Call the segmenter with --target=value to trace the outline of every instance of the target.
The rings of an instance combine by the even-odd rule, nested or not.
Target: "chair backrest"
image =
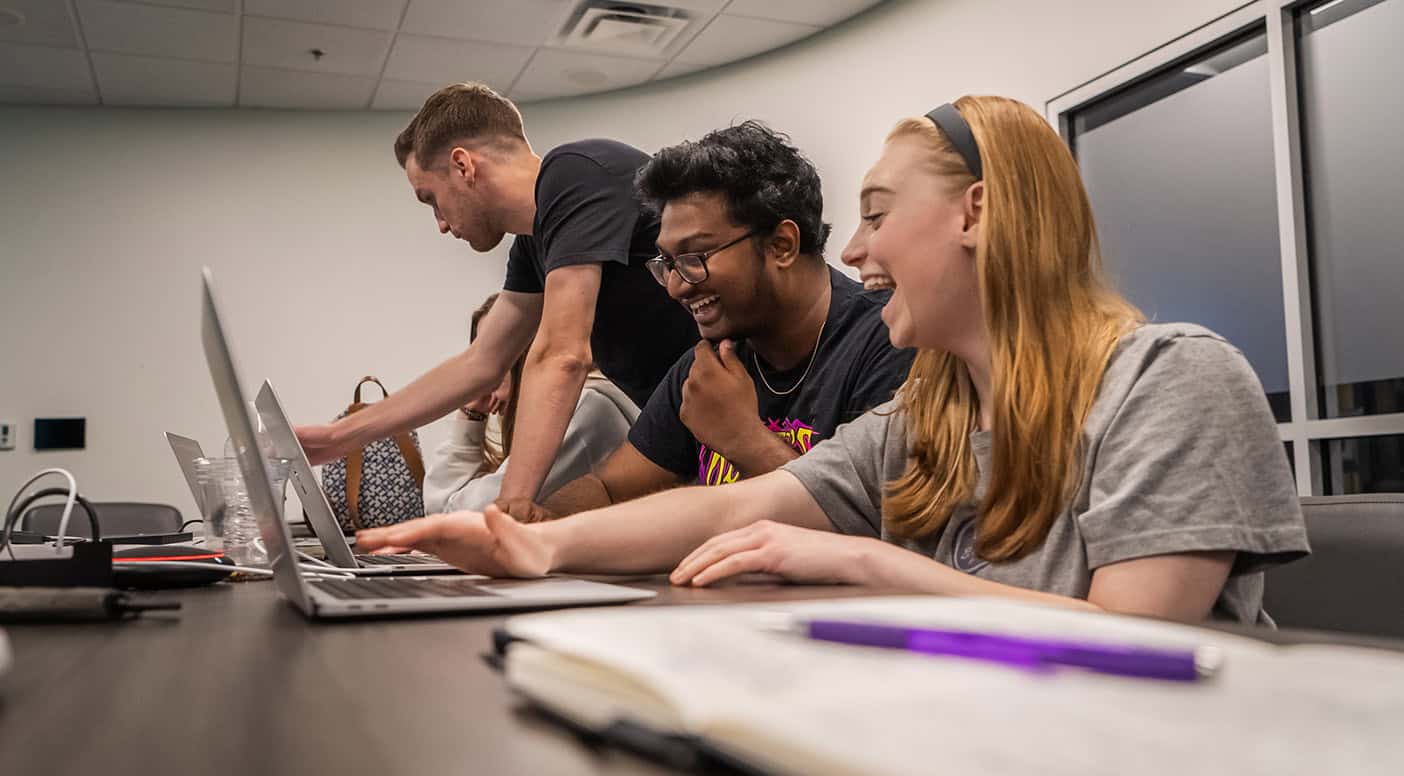
[[[1301,502],[1311,548],[1311,556],[1267,571],[1263,606],[1281,627],[1323,629],[1404,639],[1404,494],[1366,494],[1346,496],[1304,497]]]
[[[126,535],[173,533],[178,531],[183,521],[179,510],[167,504],[123,502],[92,502],[103,535],[121,536]],[[52,535],[56,533],[63,509],[62,499],[55,503],[46,503],[27,510],[19,523],[20,528]],[[69,536],[90,537],[91,532],[88,520],[79,507],[75,506],[67,531]]]

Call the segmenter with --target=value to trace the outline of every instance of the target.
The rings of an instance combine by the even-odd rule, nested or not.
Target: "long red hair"
[[[1090,203],[1069,149],[1043,119],[1027,105],[1006,98],[965,96],[955,105],[970,125],[981,153],[986,191],[976,257],[980,294],[991,347],[992,377],[992,469],[982,503],[977,553],[992,562],[1017,559],[1038,547],[1073,494],[1082,466],[1081,431],[1110,357],[1121,336],[1144,320],[1140,312],[1105,283]],[[980,417],[979,400],[963,363],[947,351],[921,350],[900,393],[912,456],[904,474],[888,486],[883,503],[884,519],[895,536],[914,537],[934,533],[946,523],[957,506],[974,498],[977,471],[968,440]],[[928,172],[947,179],[955,196],[976,181],[944,134],[926,118],[903,119],[887,138],[919,136],[930,149]]]

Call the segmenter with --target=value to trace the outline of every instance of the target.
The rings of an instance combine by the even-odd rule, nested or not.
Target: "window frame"
[[[1404,412],[1341,418],[1321,418],[1319,401],[1307,217],[1305,171],[1303,163],[1295,22],[1298,8],[1314,4],[1317,0],[1252,0],[1104,74],[1046,100],[1045,117],[1073,147],[1072,116],[1077,110],[1111,95],[1135,87],[1163,71],[1212,50],[1257,28],[1266,27],[1273,151],[1286,342],[1291,421],[1277,424],[1281,440],[1292,444],[1297,488],[1301,496],[1320,495],[1323,489],[1323,448],[1329,439],[1404,434]]]

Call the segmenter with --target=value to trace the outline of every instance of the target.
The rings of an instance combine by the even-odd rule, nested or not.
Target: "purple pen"
[[[1220,662],[1219,653],[1211,648],[1196,650],[1172,650],[948,630],[917,628],[869,623],[828,620],[802,621],[802,630],[809,638],[854,645],[899,649],[926,654],[966,657],[1028,668],[1071,666],[1114,675],[1182,681],[1188,681],[1212,674]]]
[[[825,620],[811,620],[803,623],[803,632],[811,639],[861,646],[901,649],[924,654],[948,656],[982,660],[1030,670],[1047,670],[1049,666],[1036,649],[1023,645],[968,638],[959,633],[927,631],[876,624]]]
[[[1046,641],[1039,648],[1044,660],[1059,665],[1074,666],[1115,675],[1182,681],[1190,681],[1213,672],[1208,661],[1201,661],[1194,650],[1170,650],[1112,645],[1081,644],[1059,641]]]

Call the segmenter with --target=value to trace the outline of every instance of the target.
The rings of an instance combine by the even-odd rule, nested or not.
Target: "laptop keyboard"
[[[395,565],[440,565],[444,562],[432,557],[406,554],[377,555],[371,554],[356,554],[355,559],[359,565],[365,567]]]
[[[345,600],[360,599],[402,599],[456,597],[489,597],[497,595],[469,580],[454,578],[363,578],[343,580],[316,580],[308,583],[336,598]]]

